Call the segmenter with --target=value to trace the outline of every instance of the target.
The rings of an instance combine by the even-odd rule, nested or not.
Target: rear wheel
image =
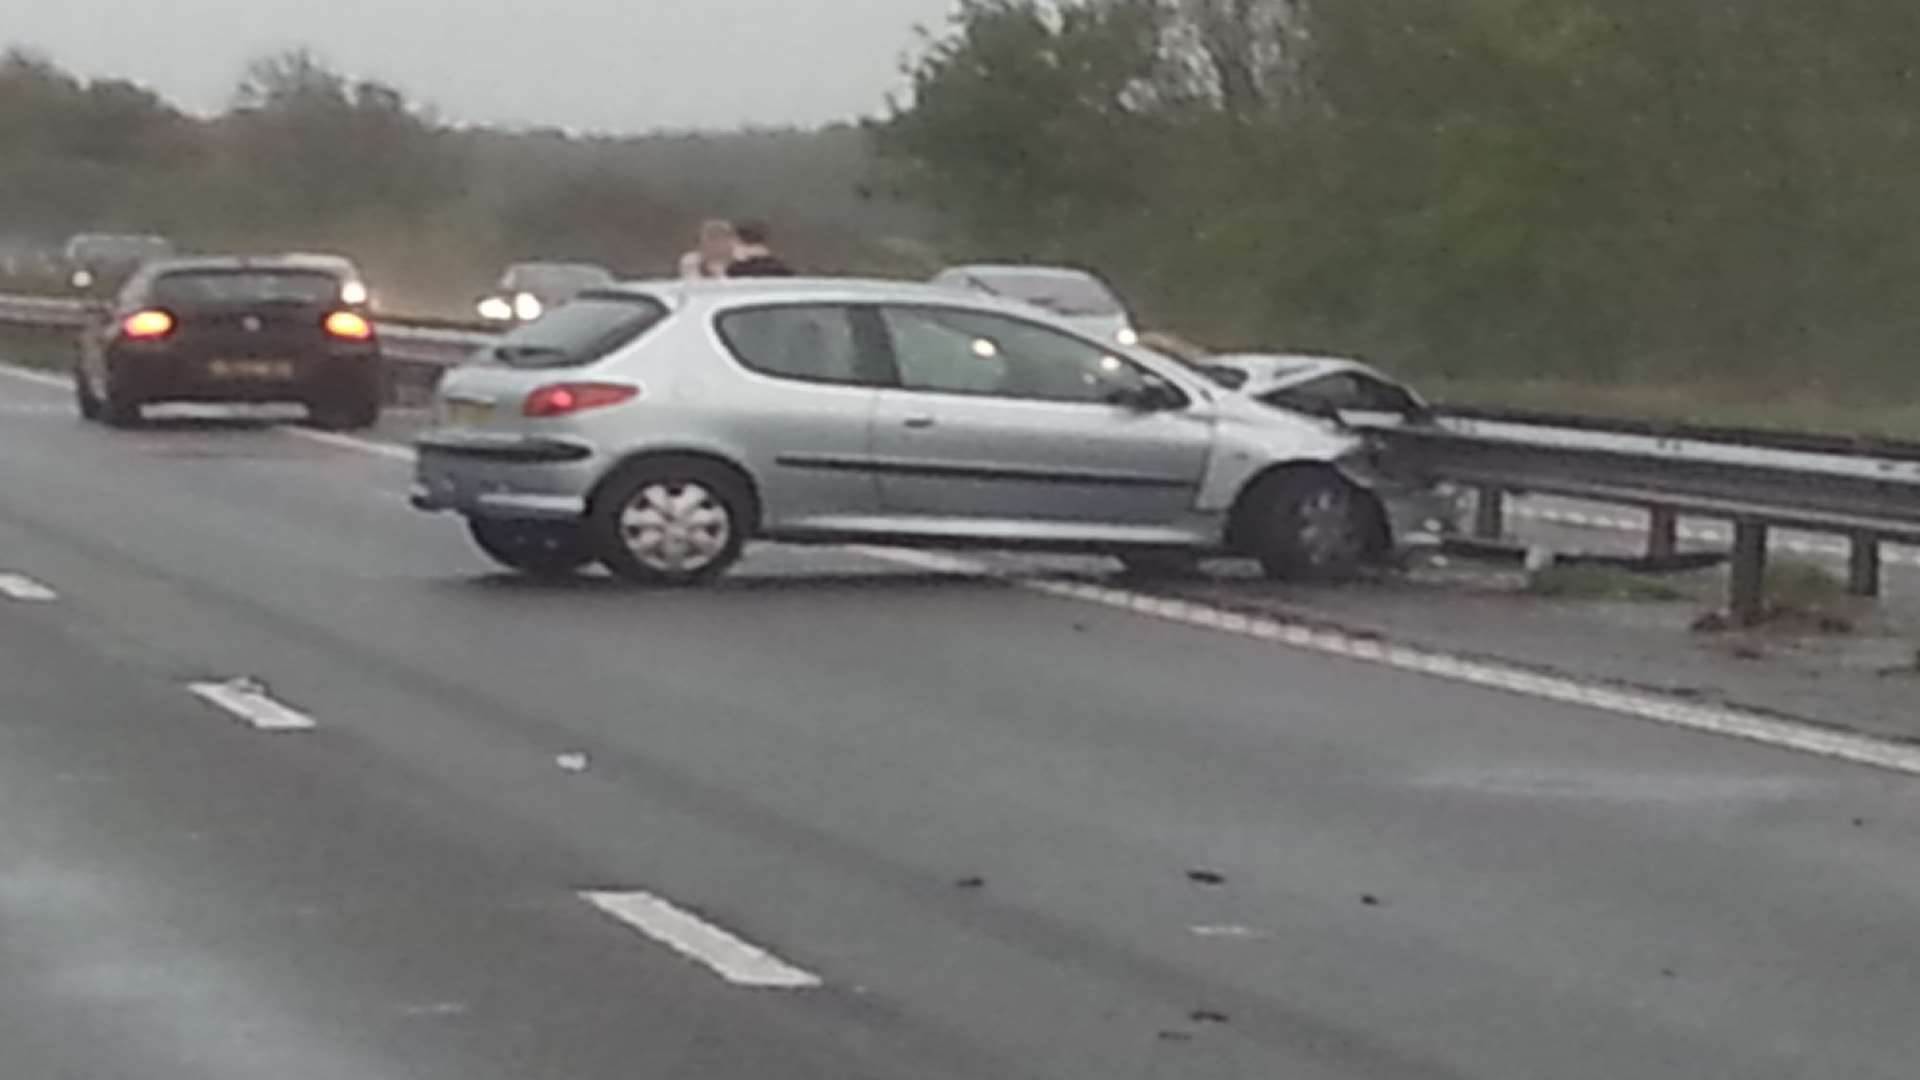
[[[741,481],[725,468],[705,462],[664,460],[640,463],[612,482],[596,501],[588,522],[591,542],[605,564],[622,577],[639,583],[681,585],[703,582],[721,574],[739,558],[749,525],[751,498]]]
[[[1241,534],[1244,542],[1270,577],[1286,580],[1335,581],[1353,577],[1372,546],[1370,496],[1331,471],[1301,470],[1280,473],[1259,482],[1246,498]]]
[[[107,425],[118,428],[134,427],[142,420],[140,401],[127,392],[124,387],[117,386],[110,370],[103,380],[99,406],[99,416]]]
[[[83,369],[77,364],[73,371],[73,381],[76,403],[79,412],[84,420],[98,422],[102,417],[103,408],[99,397],[95,394]]]
[[[354,382],[308,404],[311,421],[319,426],[336,430],[363,430],[375,426],[380,418],[382,402],[378,381],[356,379]]]
[[[470,534],[477,546],[491,558],[505,567],[536,578],[559,578],[573,574],[594,560],[582,526],[561,523],[515,522],[473,518],[468,521]]]

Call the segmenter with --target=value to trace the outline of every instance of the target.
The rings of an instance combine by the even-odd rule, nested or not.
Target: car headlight
[[[363,282],[356,280],[348,280],[341,285],[340,298],[343,303],[349,305],[362,305],[368,302],[370,296],[368,288]]]
[[[515,314],[513,305],[506,300],[498,297],[489,297],[479,302],[477,306],[478,313],[484,320],[499,322],[511,321]]]
[[[82,289],[90,287],[95,281],[94,275],[89,270],[81,269],[73,272],[70,279],[73,287]]]
[[[522,321],[532,321],[537,319],[544,313],[544,306],[538,298],[529,293],[520,293],[513,298],[513,314]]]
[[[1140,336],[1136,330],[1130,327],[1123,327],[1116,334],[1117,341],[1123,346],[1130,347],[1138,345],[1140,341]]]

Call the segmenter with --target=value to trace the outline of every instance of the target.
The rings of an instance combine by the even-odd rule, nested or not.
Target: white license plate
[[[451,400],[443,403],[441,421],[444,426],[467,428],[485,427],[490,421],[493,414],[493,407],[492,403],[461,400]]]
[[[295,367],[291,361],[273,360],[214,360],[209,363],[208,370],[211,376],[221,378],[292,379]]]

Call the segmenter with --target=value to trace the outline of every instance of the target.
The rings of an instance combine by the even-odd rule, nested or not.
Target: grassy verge
[[[1530,574],[1522,591],[1530,595],[1559,599],[1582,599],[1665,602],[1689,599],[1689,593],[1667,581],[1615,567],[1591,564],[1559,564]]]

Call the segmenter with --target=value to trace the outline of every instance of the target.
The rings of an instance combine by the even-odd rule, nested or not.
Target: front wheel
[[[594,560],[581,526],[553,523],[517,522],[472,518],[468,520],[470,535],[478,547],[496,562],[508,568],[536,578],[559,578],[572,575]]]
[[[1368,529],[1370,496],[1335,474],[1304,470],[1279,473],[1262,481],[1248,494],[1242,537],[1269,577],[1283,580],[1336,581],[1354,577],[1371,547]]]
[[[686,585],[707,581],[725,571],[739,558],[749,524],[750,497],[741,482],[724,468],[702,462],[665,460],[641,463],[611,483],[596,500],[588,521],[591,541],[604,563],[619,576],[643,584]]]

